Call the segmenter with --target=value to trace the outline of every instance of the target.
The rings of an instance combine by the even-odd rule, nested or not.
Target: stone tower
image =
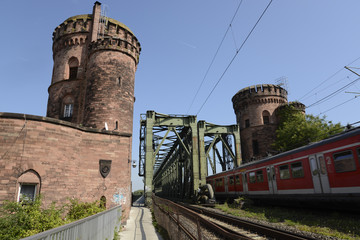
[[[263,84],[244,88],[237,92],[232,98],[233,106],[240,129],[243,159],[246,162],[264,157],[272,153],[271,146],[275,139],[275,132],[277,128],[279,119],[276,116],[275,110],[279,107],[287,102],[287,91],[279,86],[270,84]]]
[[[139,59],[141,49],[140,44],[130,29],[123,24],[115,20],[101,15],[101,3],[95,2],[92,14],[80,15],[70,17],[57,27],[53,34],[53,56],[54,64],[51,84],[48,90],[49,94],[47,110],[47,116],[98,129],[102,129],[106,126],[108,130],[113,130],[125,133],[132,133],[135,73]]]

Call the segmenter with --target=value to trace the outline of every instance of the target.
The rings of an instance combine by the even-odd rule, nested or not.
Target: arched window
[[[70,95],[64,97],[62,107],[62,119],[67,120],[71,120],[73,115],[74,102],[74,98]]]
[[[105,208],[106,208],[106,197],[104,196],[103,195],[100,199],[100,207]]]
[[[263,122],[264,126],[265,125],[270,123],[270,113],[266,110],[264,110],[262,114]]]
[[[69,79],[76,79],[77,77],[78,70],[79,64],[79,62],[77,58],[75,57],[71,57],[73,58],[70,58],[68,63],[69,67]]]
[[[27,201],[33,201],[35,198],[40,192],[40,187],[41,183],[39,174],[36,171],[32,170],[28,170],[21,174],[21,175],[18,179],[18,189],[17,200],[18,202]]]

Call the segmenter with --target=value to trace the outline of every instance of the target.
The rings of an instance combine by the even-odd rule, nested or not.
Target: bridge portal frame
[[[140,123],[139,176],[144,176],[144,192],[147,205],[151,204],[151,194],[161,187],[161,195],[165,197],[192,199],[193,201],[197,196],[197,189],[201,186],[206,184],[206,178],[208,174],[207,158],[214,174],[216,172],[215,161],[215,156],[212,163],[209,156],[210,148],[216,153],[216,143],[221,142],[224,155],[226,152],[228,157],[232,163],[232,167],[238,167],[241,163],[240,134],[238,125],[221,126],[201,121],[197,122],[196,116],[190,115],[169,115],[157,113],[153,111],[147,111],[146,115],[142,115]],[[234,136],[235,148],[235,152],[232,152],[231,147],[225,139],[230,135]],[[223,171],[229,162],[217,152]],[[207,146],[205,143],[205,137],[210,137],[214,140]]]

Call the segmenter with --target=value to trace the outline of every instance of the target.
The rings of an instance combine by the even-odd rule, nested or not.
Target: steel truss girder
[[[139,175],[145,177],[145,189],[146,203],[150,205],[151,199],[150,197],[152,192],[161,189],[161,195],[165,197],[184,198],[190,199],[196,197],[196,190],[202,185],[206,184],[207,168],[207,159],[210,149],[215,149],[218,142],[222,142],[223,146],[223,150],[224,160],[221,160],[222,165],[228,164],[229,160],[225,160],[226,157],[233,161],[233,166],[239,166],[241,162],[240,141],[239,129],[237,125],[221,126],[208,123],[201,121],[197,122],[196,116],[186,115],[169,115],[157,113],[153,111],[147,111],[146,115],[141,115],[140,128]],[[233,153],[228,139],[228,135],[233,135],[235,143],[235,153]],[[206,146],[204,141],[205,137],[209,137],[213,138],[212,147]],[[215,165],[210,162],[212,170],[216,169]]]
[[[218,156],[219,160],[221,166],[223,171],[234,167],[240,166],[242,160],[241,157],[240,138],[240,134],[238,125],[229,125],[225,126],[217,125],[203,121],[199,121],[198,125],[199,127],[199,144],[204,146],[199,146],[200,152],[200,157],[208,160],[213,173],[216,173],[216,167],[215,156]],[[219,153],[217,145],[220,141],[222,144],[223,156]],[[234,147],[235,152],[232,151],[232,147],[229,140],[229,136],[232,136],[234,141]],[[211,138],[211,141],[205,143],[205,137]],[[213,157],[211,160],[210,151],[213,150]]]

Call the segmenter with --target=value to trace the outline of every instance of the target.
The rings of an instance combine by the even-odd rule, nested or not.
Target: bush
[[[0,208],[0,240],[13,240],[23,238],[69,223],[105,210],[105,208],[100,207],[98,202],[87,203],[81,202],[76,199],[70,200],[70,204],[66,204],[58,208],[54,202],[47,208],[41,208],[41,198],[37,197],[34,201],[22,201],[21,203],[10,201],[5,201],[3,205]]]
[[[29,201],[20,203],[7,201],[0,208],[0,239],[18,239],[33,235],[38,233],[44,231],[63,225],[65,222],[61,217],[63,214],[63,208],[57,208],[54,203],[47,209],[41,209],[41,199],[38,197],[32,202]]]
[[[81,202],[77,199],[70,199],[70,205],[68,205],[68,207],[67,218],[71,221],[75,221],[92,215],[96,214],[105,210],[105,207],[101,207],[99,202],[98,201],[92,202]]]

